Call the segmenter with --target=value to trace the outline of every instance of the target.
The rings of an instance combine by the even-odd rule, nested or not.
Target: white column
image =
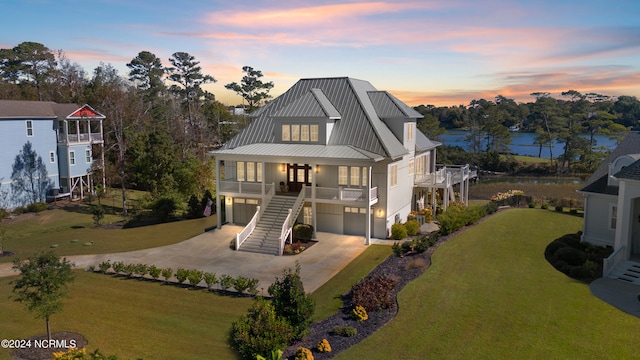
[[[365,217],[366,215],[365,224],[366,228],[365,229],[365,245],[369,245],[371,237],[371,181],[372,167],[368,166],[367,188],[366,202],[367,200],[366,212]]]
[[[220,190],[220,167],[221,161],[217,158],[215,162],[216,166],[216,204],[217,228],[220,229],[222,225],[222,211],[220,195],[219,196]]]
[[[316,170],[318,166],[318,164],[314,164],[313,167],[312,172],[313,170],[312,177],[312,187],[311,192],[312,200],[311,205],[312,203],[312,221],[313,231],[312,238],[316,238],[317,217],[316,214],[316,173],[317,175]]]

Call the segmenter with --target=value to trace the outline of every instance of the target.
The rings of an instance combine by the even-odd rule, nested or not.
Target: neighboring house
[[[578,191],[583,194],[585,198],[584,225],[582,237],[582,241],[602,246],[612,247],[614,251],[609,258],[605,259],[603,275],[622,279],[627,281],[640,283],[640,268],[633,270],[634,261],[640,261],[640,132],[630,132],[618,146],[603,162],[593,175],[587,180],[586,185]]]
[[[218,228],[225,222],[248,225],[238,237],[236,246],[241,250],[279,254],[294,222],[312,224],[317,231],[364,236],[367,245],[372,237],[386,238],[393,223],[404,222],[418,203],[424,204],[430,190],[435,197],[435,189],[442,188],[445,194],[443,207],[453,198],[453,184],[460,184],[461,201],[467,201],[469,166],[436,169],[436,147],[441,144],[430,140],[416,128],[416,120],[423,116],[387,92],[376,90],[369,82],[344,77],[334,78],[302,79],[286,92],[249,116],[254,119],[245,129],[220,149],[212,152],[216,159],[216,200],[219,211]]]
[[[0,206],[11,209],[31,203],[27,197],[13,190],[15,183],[12,178],[17,157],[29,142],[33,154],[41,157],[46,169],[46,179],[36,179],[47,183],[46,192],[40,199],[67,196],[75,198],[82,198],[93,188],[92,167],[96,161],[95,156],[103,154],[103,132],[102,121],[105,117],[87,105],[82,106],[75,104],[60,104],[51,102],[0,100],[0,142],[2,149],[0,156],[0,194],[5,194]],[[97,164],[103,164],[103,159],[99,158]],[[103,184],[104,179],[98,179],[99,183]]]

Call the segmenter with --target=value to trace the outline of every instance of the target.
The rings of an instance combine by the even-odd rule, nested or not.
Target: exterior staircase
[[[631,283],[636,285],[640,285],[640,263],[629,261],[622,261],[618,263],[608,276],[610,278],[617,279],[624,282]]]
[[[240,247],[238,251],[242,251],[266,254],[277,255],[280,250],[280,237],[283,224],[288,214],[288,210],[292,208],[295,204],[297,199],[296,197],[275,195],[269,202],[263,212],[253,231]],[[292,218],[296,219],[302,207],[302,203],[297,209],[292,209]]]

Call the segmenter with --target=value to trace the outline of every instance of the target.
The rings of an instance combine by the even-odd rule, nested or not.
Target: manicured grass
[[[330,280],[315,291],[312,295],[316,302],[316,308],[314,320],[317,321],[327,318],[337,312],[343,305],[341,296],[349,291],[351,287],[370,272],[376,266],[386,259],[392,252],[391,247],[384,245],[370,245],[366,250]]]
[[[501,155],[502,160],[507,160],[512,159],[518,162],[523,163],[548,163],[551,161],[547,158],[542,158],[529,156],[517,155]]]
[[[116,354],[119,359],[133,359],[142,358],[146,360],[159,359],[238,359],[237,355],[227,344],[228,331],[232,322],[245,314],[253,299],[223,296],[201,290],[191,290],[175,286],[167,286],[157,282],[143,281],[75,271],[76,279],[70,288],[71,298],[66,300],[63,312],[51,317],[52,331],[73,331],[84,335],[89,342],[87,348],[92,351],[98,348],[105,354]],[[0,311],[2,318],[0,325],[0,338],[19,339],[46,332],[44,319],[36,319],[20,304],[8,298],[13,287],[8,283],[16,277],[0,279]],[[0,348],[0,358],[9,359],[9,350]]]
[[[9,262],[16,257],[24,258],[40,251],[47,251],[52,250],[59,255],[95,254],[128,251],[161,246],[176,243],[190,238],[203,232],[205,228],[216,224],[216,216],[126,229],[113,229],[95,228],[91,215],[86,207],[49,210],[36,214],[31,218],[4,225],[8,239],[4,243],[4,250],[17,253],[15,257],[4,257],[0,258],[0,262]],[[108,220],[117,221],[118,217],[111,215]],[[51,245],[59,245],[53,249]],[[94,242],[89,246],[84,244]]]
[[[394,320],[367,339],[337,357],[347,359],[581,359],[589,358],[606,359],[638,358],[640,352],[635,341],[640,327],[640,319],[622,312],[592,296],[587,285],[573,280],[553,268],[544,258],[544,249],[553,240],[567,233],[574,233],[581,229],[582,218],[536,209],[514,209],[497,214],[445,243],[434,253],[432,266],[420,277],[406,286],[399,295],[399,314]]]

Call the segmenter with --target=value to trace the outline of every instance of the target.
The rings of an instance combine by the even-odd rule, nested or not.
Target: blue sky
[[[101,62],[113,64],[123,76],[127,76],[126,64],[142,50],[153,52],[168,66],[171,53],[183,51],[195,56],[205,72],[219,80],[206,88],[225,104],[239,104],[241,100],[223,85],[240,79],[242,66],[248,65],[263,72],[265,80],[274,82],[273,96],[281,94],[300,78],[335,76],[348,76],[370,81],[377,89],[389,91],[410,105],[428,104],[443,105],[467,104],[473,99],[491,99],[500,94],[521,101],[532,101],[531,92],[546,91],[555,96],[569,89],[612,95],[640,95],[640,2],[634,0],[530,1],[346,1],[338,2],[303,0],[257,1],[71,0],[0,0],[2,19],[0,23],[0,48],[10,48],[24,41],[38,41],[53,50],[63,50],[68,58],[81,64],[89,74]]]

